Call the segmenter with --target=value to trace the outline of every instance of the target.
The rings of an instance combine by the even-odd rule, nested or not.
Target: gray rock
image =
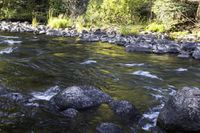
[[[190,56],[189,52],[183,51],[177,56],[180,58],[189,58]]]
[[[94,87],[88,86],[71,86],[73,87],[69,87],[59,93],[52,98],[51,101],[59,110],[64,110],[68,108],[81,109],[85,109],[93,107],[98,106],[103,103],[107,103],[111,101],[112,99],[110,96],[98,89]]]
[[[175,54],[180,52],[181,50],[180,45],[172,41],[167,45],[169,45],[168,52],[170,53],[174,53]]]
[[[133,104],[127,101],[113,101],[109,103],[109,104],[111,108],[114,112],[117,115],[122,119],[130,121],[130,120],[133,121],[137,121],[141,118],[141,114],[139,112]]]
[[[96,128],[97,133],[123,133],[122,129],[118,126],[116,124],[110,123],[102,123],[101,125]]]
[[[153,52],[159,54],[163,54],[168,52],[168,48],[170,47],[164,44],[157,44],[153,46]]]
[[[63,34],[61,30],[56,30],[50,29],[46,31],[46,35],[53,36],[62,36]]]
[[[62,113],[65,117],[73,119],[73,118],[77,117],[78,113],[78,111],[76,109],[70,108],[69,109],[62,111]]]
[[[165,105],[163,109],[161,111],[158,118],[157,123],[158,126],[168,131],[172,131],[187,132],[200,132],[200,91],[198,88],[192,87],[184,87],[183,89],[178,91],[174,96],[170,97],[168,101]]]
[[[129,45],[126,46],[126,51],[129,52],[145,52],[149,53],[152,52],[152,45],[150,44],[145,44],[141,42],[139,43],[137,43]]]
[[[181,48],[182,50],[190,52],[195,50],[196,46],[196,43],[190,42],[185,42],[181,44]]]
[[[197,47],[194,51],[192,55],[195,59],[200,59],[200,47]]]

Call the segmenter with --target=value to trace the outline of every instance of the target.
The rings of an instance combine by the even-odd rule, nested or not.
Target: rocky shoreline
[[[127,122],[131,125],[130,123],[138,124],[139,120],[142,116],[140,112],[136,108],[133,104],[128,101],[123,101],[115,100],[110,96],[99,89],[91,86],[72,86],[60,91],[56,94],[48,101],[44,100],[36,99],[29,95],[25,95],[20,93],[7,91],[5,87],[0,85],[0,106],[1,110],[0,117],[0,128],[3,124],[3,126],[14,127],[17,125],[19,126],[24,124],[28,124],[27,120],[33,121],[32,125],[38,126],[37,123],[42,123],[46,125],[50,125],[53,124],[63,126],[65,127],[67,122],[69,125],[78,119],[81,119],[84,112],[97,108],[102,104],[107,104],[111,109],[118,119],[122,121]],[[109,123],[105,122],[107,123],[102,123],[95,128],[98,133],[123,133],[123,130],[117,125],[113,123]],[[136,129],[128,126],[131,133]],[[45,115],[47,112],[51,117]]]
[[[125,36],[111,30],[94,29],[88,30],[90,31],[83,30],[82,32],[78,32],[75,28],[55,29],[53,29],[47,26],[43,25],[38,25],[37,27],[33,27],[32,25],[27,22],[11,22],[1,21],[0,24],[0,31],[5,32],[18,32],[22,33],[24,32],[28,32],[39,35],[41,34],[45,34],[49,36],[53,36],[74,37],[79,37],[80,41],[95,42],[104,42],[117,45],[124,46],[127,52],[142,52],[146,53],[163,54],[173,54],[178,55],[179,58],[189,58],[200,59],[200,43],[193,40],[183,41],[185,40],[179,41],[179,42],[168,39],[168,36],[163,34],[156,34],[152,33],[136,35],[127,35]]]

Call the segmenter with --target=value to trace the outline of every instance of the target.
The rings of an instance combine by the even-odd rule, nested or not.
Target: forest
[[[119,28],[119,31],[125,34],[136,33],[140,30],[147,30],[155,32],[181,31],[176,34],[183,34],[189,32],[189,33],[194,32],[194,34],[198,34],[197,32],[199,19],[200,15],[200,6],[198,0],[108,0],[44,0],[0,0],[0,19],[4,20],[27,21],[37,24],[40,22],[48,24],[53,27],[58,28],[62,28],[74,25],[79,29],[92,27],[110,27],[115,26]]]

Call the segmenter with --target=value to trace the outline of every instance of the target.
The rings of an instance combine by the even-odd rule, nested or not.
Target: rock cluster
[[[128,122],[133,122],[137,123],[141,117],[141,115],[134,105],[127,101],[119,101],[113,100],[110,96],[99,89],[91,86],[75,86],[69,87],[59,92],[48,101],[42,100],[35,100],[28,96],[17,93],[6,91],[5,87],[1,86],[0,89],[0,106],[1,110],[0,115],[1,121],[0,119],[0,124],[11,126],[17,124],[23,125],[25,123],[27,124],[29,120],[35,121],[41,123],[50,124],[54,123],[55,124],[62,124],[67,122],[65,121],[72,121],[76,120],[81,112],[86,111],[91,109],[95,109],[102,104],[108,104],[115,114],[121,119],[118,120],[128,120]],[[122,133],[122,129],[113,123],[103,123],[96,128],[97,132],[102,133]],[[11,117],[13,119],[7,119]]]
[[[127,35],[125,36],[117,33],[117,32],[110,30],[104,30],[98,29],[94,30],[92,29],[88,31],[84,30],[81,32],[76,32],[78,31],[74,28],[58,29],[53,29],[47,26],[43,25],[38,25],[37,27],[33,27],[33,26],[26,22],[22,23],[16,22],[9,22],[1,21],[0,24],[0,31],[13,32],[30,32],[36,34],[45,34],[51,36],[75,37],[79,37],[81,42],[82,41],[97,42],[97,41],[110,43],[122,46],[124,46],[127,52],[143,52],[147,53],[164,54],[169,53],[176,54],[181,58],[187,58],[192,57],[195,59],[200,59],[200,43],[194,41],[192,42],[183,41],[178,42],[170,40],[169,40],[167,36],[163,34],[156,34],[152,33],[135,35]]]

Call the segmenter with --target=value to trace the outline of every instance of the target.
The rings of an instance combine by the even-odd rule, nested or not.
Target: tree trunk
[[[200,19],[200,5],[199,3],[196,15],[196,20],[199,21]]]

